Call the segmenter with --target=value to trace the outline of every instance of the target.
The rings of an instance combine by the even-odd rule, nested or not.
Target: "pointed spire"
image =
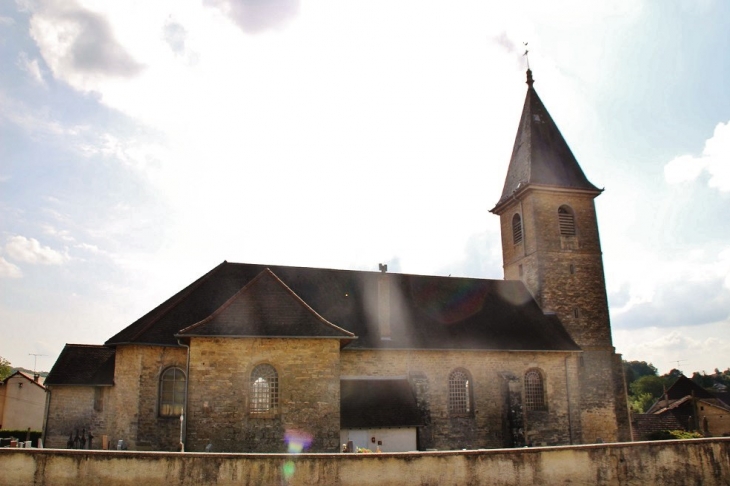
[[[529,68],[526,72],[528,88],[502,195],[493,211],[497,209],[514,194],[528,185],[534,185],[590,191],[598,194],[602,191],[592,184],[586,177],[564,138],[533,87],[534,82],[532,72]]]

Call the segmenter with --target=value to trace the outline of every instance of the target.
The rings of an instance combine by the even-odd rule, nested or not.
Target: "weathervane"
[[[523,55],[526,59],[527,65],[527,69],[530,70],[529,59],[529,55],[528,57],[529,50],[527,49],[528,43],[529,42],[523,42],[523,44],[525,47],[525,51]]]

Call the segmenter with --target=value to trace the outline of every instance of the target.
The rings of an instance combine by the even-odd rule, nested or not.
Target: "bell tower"
[[[599,440],[629,440],[629,422],[621,360],[613,348],[601,249],[594,199],[603,192],[588,180],[569,147],[535,90],[532,72],[527,69],[527,92],[502,195],[491,212],[500,216],[505,279],[522,280],[545,312],[554,312],[573,339],[583,350],[580,362],[581,419],[584,443]]]

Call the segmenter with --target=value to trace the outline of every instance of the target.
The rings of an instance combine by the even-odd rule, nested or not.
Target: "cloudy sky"
[[[597,200],[615,347],[626,359],[651,361],[662,373],[678,366],[687,373],[730,367],[730,55],[730,1],[699,1],[516,2],[225,0],[153,1],[20,0],[0,2],[0,351],[13,365],[31,368],[38,353],[38,370],[49,370],[65,343],[101,343],[221,261],[375,270],[380,261],[396,272],[502,278],[498,218],[488,212],[499,199],[526,90],[524,44],[528,41],[536,88],[592,183],[606,190]]]

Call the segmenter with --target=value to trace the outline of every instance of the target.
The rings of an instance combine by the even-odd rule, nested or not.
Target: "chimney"
[[[38,373],[34,373],[33,378],[34,382],[38,383],[40,375]]]

